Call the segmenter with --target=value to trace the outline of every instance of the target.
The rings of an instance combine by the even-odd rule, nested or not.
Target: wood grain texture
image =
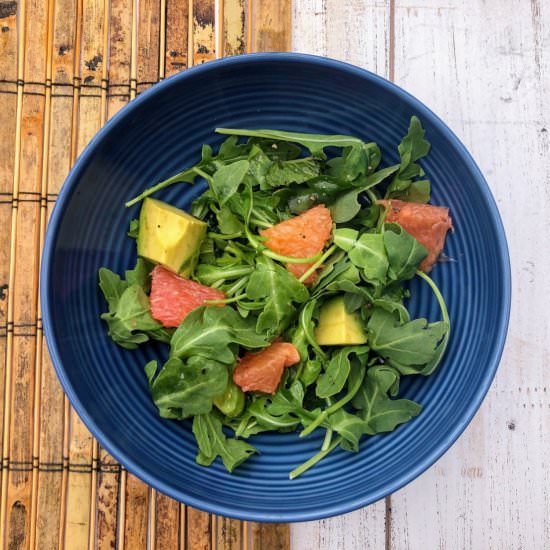
[[[220,0],[220,5],[222,8],[222,21],[221,44],[222,48],[221,53],[222,56],[231,56],[245,53],[247,50],[247,8],[245,0]]]
[[[544,275],[550,264],[550,253],[546,244],[550,231],[544,212],[550,201],[549,137],[550,109],[547,99],[550,89],[550,10],[547,2],[536,1],[460,0],[420,2],[412,0],[381,2],[298,0],[295,4],[294,48],[326,54],[367,67],[387,76],[393,71],[397,83],[405,87],[441,115],[472,152],[486,176],[497,201],[508,234],[515,291],[508,342],[498,375],[478,415],[452,449],[430,470],[391,498],[391,518],[385,538],[373,534],[384,528],[384,516],[374,514],[367,526],[361,523],[361,514],[370,513],[374,507],[332,520],[292,526],[293,546],[301,549],[358,548],[425,549],[547,548],[550,540],[549,457],[550,394],[547,368],[550,328],[545,311],[550,291]],[[377,26],[365,10],[386,10],[385,22]],[[395,35],[381,38],[384,27]],[[393,57],[383,59],[393,46]],[[530,224],[521,223],[529,215]],[[520,181],[523,191],[517,192]]]
[[[251,19],[249,26],[252,33],[250,40],[250,47],[252,51],[260,51],[264,52],[277,51],[287,51],[291,49],[292,39],[292,11],[291,0],[249,0],[249,11]]]
[[[155,550],[176,550],[179,548],[181,535],[178,528],[180,523],[180,504],[172,499],[158,492],[156,498],[156,531]]]
[[[550,291],[545,274],[550,264],[550,250],[546,244],[550,229],[546,217],[537,215],[550,205],[550,169],[548,165],[550,109],[547,99],[550,92],[550,10],[547,2],[517,0],[504,3],[489,1],[430,2],[427,8],[418,10],[417,3],[398,0],[396,7],[396,80],[425,102],[446,120],[477,159],[495,196],[508,236],[515,293],[506,351],[494,383],[476,418],[449,452],[423,476],[393,497],[392,541],[395,549],[441,546],[460,549],[509,548],[547,548],[550,540],[550,435],[550,406],[548,369],[550,325],[545,307],[550,299]],[[529,215],[530,224],[521,223]]]
[[[187,506],[186,509],[186,548],[189,550],[210,550],[212,547],[212,540],[211,531],[212,517],[206,513]]]
[[[137,478],[131,474],[127,474],[125,506],[124,539],[124,548],[127,550],[139,550],[147,548],[148,514],[150,488]]]
[[[165,76],[170,76],[186,68],[188,64],[189,22],[189,2],[178,0],[166,0],[166,21]]]
[[[353,63],[387,77],[389,72],[389,57],[388,52],[390,7],[389,2],[365,2],[361,0],[295,0],[293,6],[293,50],[332,57]],[[293,524],[291,528],[291,536],[292,548],[303,550],[369,549],[378,550],[386,546],[386,525],[389,521],[386,512],[386,503],[382,501],[364,509],[345,515],[316,522]]]
[[[192,8],[191,31],[192,41],[190,41],[192,52],[192,64],[197,65],[216,58],[216,46],[215,23],[216,4],[214,0],[191,0]]]

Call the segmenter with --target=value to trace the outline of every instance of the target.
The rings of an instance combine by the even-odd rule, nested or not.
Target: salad
[[[144,367],[152,398],[162,418],[191,419],[198,450],[196,462],[207,467],[219,457],[230,472],[256,452],[252,436],[264,431],[295,432],[302,438],[321,428],[326,433],[319,452],[289,473],[291,479],[305,472],[337,447],[356,453],[362,437],[390,431],[421,413],[421,404],[399,397],[400,379],[410,375],[431,375],[440,363],[449,339],[450,321],[442,294],[428,274],[439,257],[452,222],[446,207],[429,205],[431,185],[418,161],[429,153],[430,145],[418,118],[412,116],[408,130],[398,147],[400,163],[382,167],[378,144],[350,136],[306,134],[274,130],[216,129],[229,136],[216,151],[204,144],[200,161],[194,166],[151,187],[125,205],[141,204],[139,219],[132,220],[128,235],[137,240],[137,264],[122,277],[104,267],[99,270],[99,284],[109,307],[102,317],[114,342],[130,350],[153,339],[170,346],[165,364],[151,361]],[[407,307],[408,281],[419,276],[432,290],[441,308],[441,320],[411,319]],[[189,213],[150,196],[171,185],[207,183],[206,189],[193,203]]]

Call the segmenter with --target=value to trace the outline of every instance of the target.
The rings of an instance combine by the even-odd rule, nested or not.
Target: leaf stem
[[[289,475],[289,479],[294,479],[304,473],[316,464],[326,456],[340,444],[342,440],[342,437],[338,437],[332,441],[332,443],[324,450],[322,450],[298,467],[291,471]]]
[[[185,178],[189,177],[196,173],[195,168],[191,168],[183,171],[167,179],[162,181],[151,187],[147,189],[139,195],[124,204],[126,207],[130,207],[146,198],[147,197],[175,183],[185,182]]]
[[[246,293],[242,293],[242,294],[229,298],[217,300],[205,300],[204,299],[203,304],[208,306],[213,305],[221,305],[233,303],[238,301],[246,297]]]
[[[429,375],[437,368],[446,350],[448,344],[450,333],[451,324],[446,304],[444,299],[438,287],[431,277],[422,271],[418,270],[415,273],[428,284],[433,292],[438,302],[442,315],[442,319],[447,325],[447,330],[441,342],[438,346],[436,355],[424,368],[422,372],[423,375]]]
[[[264,249],[260,252],[265,256],[284,263],[295,264],[304,264],[311,263],[315,262],[321,258],[321,253],[318,253],[312,256],[303,258],[299,258],[282,255],[274,252],[269,249]]]
[[[327,250],[298,280],[302,283],[308,279],[323,263],[323,262],[327,260],[337,248],[335,244],[332,244]]]
[[[332,428],[328,428],[325,433],[325,435],[323,443],[321,449],[321,451],[326,451],[329,447],[332,440],[333,431]]]
[[[365,372],[363,369],[363,375],[357,378],[355,386],[350,389],[347,394],[338,401],[326,409],[301,432],[299,437],[301,438],[306,436],[313,432],[318,427],[327,419],[329,415],[335,412],[351,401],[360,388],[364,378]]]
[[[209,183],[213,181],[213,178],[208,174],[199,168],[197,167],[196,167],[192,169],[196,174],[204,178]]]

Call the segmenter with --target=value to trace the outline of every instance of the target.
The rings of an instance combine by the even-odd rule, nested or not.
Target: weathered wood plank
[[[550,31],[550,12],[547,2],[460,0],[452,2],[432,1],[421,8],[416,1],[396,1],[395,77],[399,82],[442,116],[470,149],[485,174],[499,206],[507,232],[512,262],[512,277],[516,291],[507,346],[497,377],[478,415],[458,442],[433,468],[393,497],[392,543],[394,548],[546,548],[550,539],[549,465],[550,461],[550,404],[547,369],[550,326],[545,309],[550,297],[546,276],[550,261],[547,237],[550,228],[546,216],[538,215],[550,206],[550,169],[548,164],[550,109],[547,99],[550,92],[550,59],[547,36]]]
[[[290,548],[290,531],[287,524],[253,523],[249,524],[251,531],[251,550],[286,550]]]
[[[388,53],[390,5],[389,1],[365,2],[361,0],[295,0],[293,7],[293,50],[302,52],[328,56],[359,65],[383,76],[389,77],[389,57]],[[365,549],[377,550],[385,547],[386,531],[386,503],[382,501],[364,509],[348,514],[316,522],[301,523],[291,525],[291,535],[292,547],[302,550]]]
[[[240,550],[244,542],[243,539],[243,523],[240,521],[227,518],[221,516],[217,516],[216,521],[216,533],[213,534],[216,537],[218,550]]]
[[[221,39],[222,47],[221,56],[228,56],[242,54],[247,51],[247,23],[246,19],[247,15],[246,3],[245,0],[221,0],[220,5],[222,8],[222,28]]]
[[[260,51],[264,52],[275,51],[287,51],[291,49],[292,43],[292,17],[291,0],[251,0],[251,21],[249,25],[252,35],[250,39],[250,46],[252,51]]]

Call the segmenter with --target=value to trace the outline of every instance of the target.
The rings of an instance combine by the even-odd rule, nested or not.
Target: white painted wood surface
[[[508,341],[498,375],[482,407],[462,437],[436,465],[390,499],[354,513],[327,520],[292,526],[292,542],[294,550],[381,549],[550,550],[550,323],[547,312],[550,305],[550,224],[548,214],[550,203],[550,0],[294,0],[294,50],[340,58],[389,77],[422,100],[446,121],[468,147],[484,173],[498,203],[507,232],[511,256],[514,294]]]

